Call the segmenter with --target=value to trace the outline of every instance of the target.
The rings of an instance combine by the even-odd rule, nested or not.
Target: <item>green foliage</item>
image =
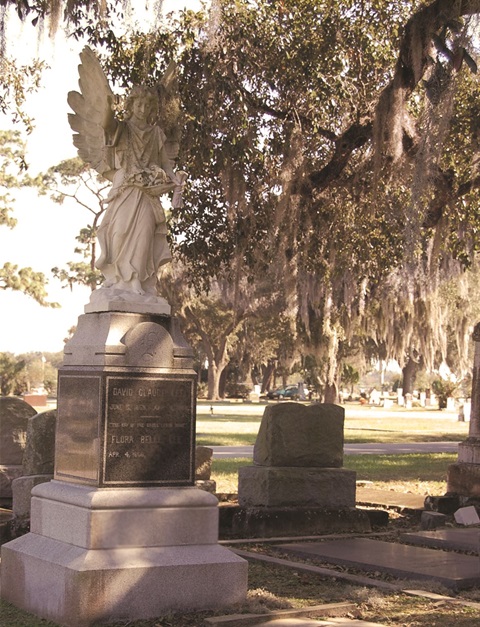
[[[354,386],[358,383],[360,379],[360,375],[359,371],[349,364],[344,363],[342,371],[341,378],[342,383],[348,386],[350,386],[350,390],[353,395]]]
[[[442,409],[447,407],[447,399],[453,397],[455,392],[458,387],[458,383],[450,381],[443,379],[438,378],[432,381],[432,389],[435,394],[438,398],[439,408]]]
[[[56,308],[60,307],[59,303],[47,301],[48,294],[45,288],[47,281],[43,273],[35,271],[29,267],[19,269],[17,265],[6,262],[0,269],[0,290],[4,290],[8,289],[16,291],[20,291],[32,298],[41,305]]]
[[[19,392],[18,386],[19,382],[19,377],[25,367],[26,363],[24,360],[20,360],[16,358],[10,353],[0,353],[0,389],[1,395],[5,396]]]
[[[103,15],[95,2],[90,12],[83,1],[66,7],[77,37],[84,35],[104,53],[106,69],[119,89],[138,81],[156,82],[170,59],[177,60],[184,126],[179,163],[190,175],[183,209],[171,212],[171,246],[187,268],[188,283],[207,292],[218,279],[229,281],[232,292],[238,293],[241,278],[249,286],[267,278],[271,286],[281,285],[280,311],[287,328],[282,366],[287,373],[298,357],[287,343],[302,344],[302,354],[311,356],[317,384],[331,390],[339,378],[339,368],[354,351],[363,349],[371,357],[402,359],[417,350],[430,367],[455,351],[448,351],[446,336],[462,336],[466,318],[448,327],[441,318],[446,310],[437,291],[440,281],[472,262],[478,246],[478,177],[474,176],[478,147],[478,110],[474,61],[459,29],[463,3],[432,2],[421,8],[414,2],[339,2],[304,0],[239,0],[232,2],[213,1],[210,13],[184,11],[148,33],[129,31],[119,34],[112,19],[117,3],[106,3]],[[428,42],[435,43],[442,59],[452,61],[455,89],[448,88],[454,108],[430,104],[431,87],[421,84],[430,63],[424,53]],[[394,173],[387,165],[377,179],[373,140],[374,117],[379,123],[381,110],[392,124],[386,129],[403,160],[385,151],[395,163]],[[223,369],[227,357],[235,357],[238,369],[248,369],[243,357],[255,343],[248,340],[261,326],[242,322],[215,358]],[[198,312],[212,335],[238,321],[240,308],[214,303],[221,320],[200,306]],[[71,286],[76,280],[95,286],[97,279],[85,261],[55,272]],[[257,368],[274,359],[276,338],[265,336],[265,359],[250,359]],[[96,229],[94,222],[83,242],[85,254]],[[256,299],[255,289],[242,292]]]
[[[73,158],[61,162],[30,180],[30,184],[35,187],[40,195],[50,194],[50,198],[61,206],[67,198],[73,200],[93,216],[92,223],[81,229],[76,239],[79,244],[74,250],[75,254],[80,255],[83,261],[73,261],[67,263],[67,268],[53,267],[52,274],[71,289],[76,284],[84,285],[93,290],[104,281],[101,273],[95,266],[97,251],[97,245],[96,236],[99,222],[106,209],[106,197],[110,184],[79,158]]]
[[[18,131],[0,131],[0,187],[5,191],[0,194],[0,226],[15,227],[16,221],[12,215],[14,200],[8,191],[30,185],[30,179],[26,173],[27,166],[25,160],[25,144]],[[7,262],[0,269],[0,290],[11,290],[20,291],[33,298],[42,306],[59,307],[57,303],[47,302],[47,296],[46,285],[48,281],[43,273],[35,271],[29,267],[19,269],[17,265]]]
[[[63,360],[63,353],[46,353],[35,352],[18,355],[14,355],[11,353],[0,353],[0,369],[1,391],[2,396],[11,394],[20,395],[30,391],[35,388],[43,388],[50,394],[55,394],[57,389],[57,371]]]
[[[42,72],[47,66],[43,61],[36,60],[27,65],[18,65],[16,61],[6,57],[3,50],[0,59],[0,113],[6,115],[10,114],[12,119],[13,123],[21,123],[28,133],[33,130],[33,120],[26,112],[24,106],[28,95],[38,90]]]
[[[12,228],[16,225],[16,221],[11,214],[13,210],[13,199],[8,191],[24,186],[26,165],[25,158],[25,144],[18,131],[0,131],[0,187],[3,191],[0,195],[0,224]]]

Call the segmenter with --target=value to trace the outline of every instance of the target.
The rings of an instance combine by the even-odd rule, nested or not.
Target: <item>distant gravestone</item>
[[[344,408],[333,404],[314,404],[307,406],[293,402],[266,406],[254,448],[253,465],[239,468],[239,505],[245,508],[300,508],[350,508],[355,506],[355,472],[343,468],[344,418]]]
[[[12,498],[12,481],[21,475],[24,451],[26,443],[26,435],[29,418],[36,414],[35,409],[21,399],[14,397],[0,397],[0,503],[4,504]]]
[[[26,445],[23,458],[22,475],[12,482],[12,491],[13,501],[12,505],[17,533],[27,532],[30,521],[31,499],[31,492],[34,486],[53,480],[54,470],[55,446],[56,409],[35,415],[28,420],[26,439]]]
[[[40,475],[54,475],[55,441],[56,410],[52,410],[37,414],[29,419],[27,428],[26,445],[23,457],[23,476]]]
[[[197,446],[195,452],[195,479],[198,481],[203,481],[210,480],[211,474],[212,461],[213,453],[213,449],[208,447],[202,446]]]
[[[307,406],[296,403],[284,403],[266,407],[254,448],[254,464],[259,466],[340,468],[343,464],[344,426],[344,409],[338,405],[330,404],[315,404]]]

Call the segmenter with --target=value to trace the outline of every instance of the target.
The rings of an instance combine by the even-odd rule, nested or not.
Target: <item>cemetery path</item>
[[[354,443],[344,445],[344,455],[374,454],[398,454],[425,453],[456,453],[458,448],[458,443],[454,442],[421,442],[417,443]],[[253,457],[253,446],[248,445],[242,446],[212,446],[214,458],[228,458],[249,457]]]

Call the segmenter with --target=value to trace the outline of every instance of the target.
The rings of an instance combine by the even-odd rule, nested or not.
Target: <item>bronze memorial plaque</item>
[[[55,451],[55,479],[97,484],[99,479],[100,427],[102,408],[102,375],[77,374],[71,375],[60,372],[58,390],[60,402],[58,403]]]
[[[103,439],[103,486],[194,485],[194,452],[195,432],[194,410],[194,381],[190,378],[164,378],[141,376],[106,376],[105,417]]]

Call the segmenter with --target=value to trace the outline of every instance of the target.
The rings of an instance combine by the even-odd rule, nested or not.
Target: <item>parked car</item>
[[[303,390],[300,389],[298,385],[288,385],[283,388],[279,388],[275,390],[267,392],[267,398],[279,400],[283,399],[300,400],[307,400],[308,392],[303,386]]]

